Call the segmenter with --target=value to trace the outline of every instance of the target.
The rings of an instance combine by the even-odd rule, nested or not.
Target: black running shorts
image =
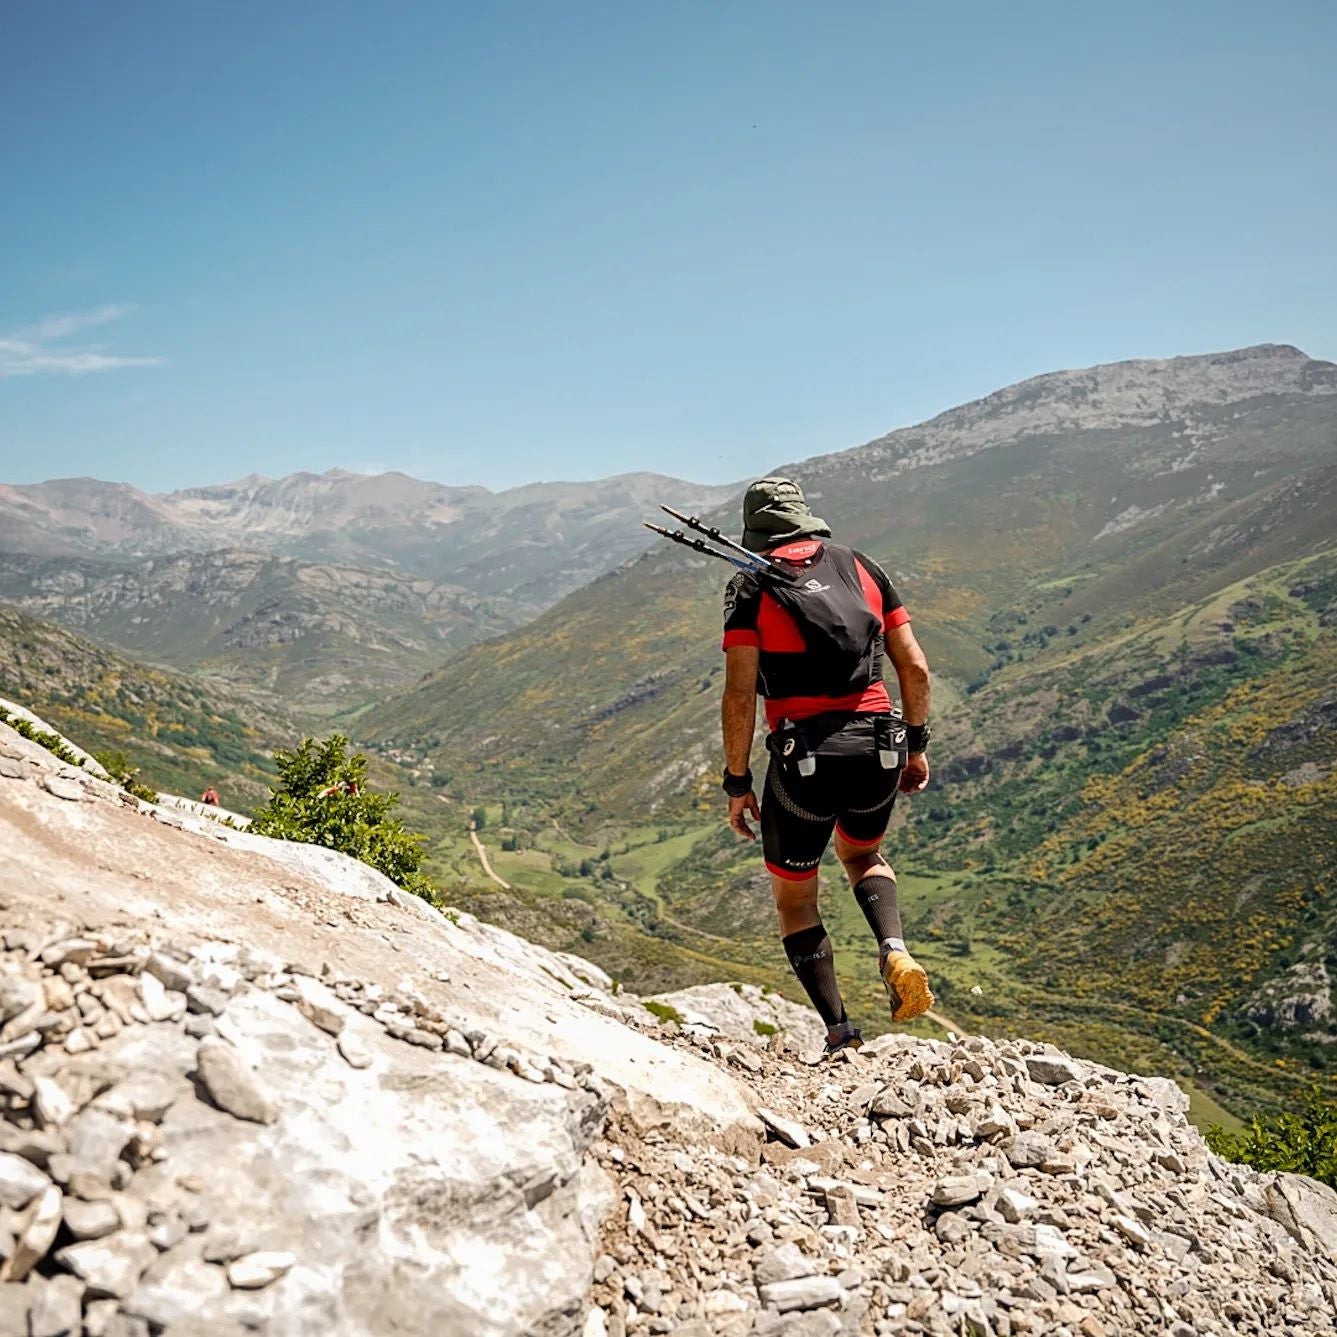
[[[800,775],[794,763],[770,759],[761,801],[761,828],[764,857],[769,871],[788,880],[804,880],[814,874],[835,829],[851,845],[875,848],[884,836],[896,798],[901,768],[884,769],[870,737],[863,740],[861,727],[839,747],[835,755],[819,754],[813,775]]]

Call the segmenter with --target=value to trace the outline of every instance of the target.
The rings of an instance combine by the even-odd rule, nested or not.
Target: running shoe
[[[844,1049],[860,1049],[863,1043],[860,1031],[856,1027],[850,1035],[842,1037],[836,1041],[826,1041],[823,1050],[823,1057],[828,1057]]]
[[[891,951],[882,965],[882,979],[888,991],[892,1021],[900,1023],[911,1020],[921,1015],[933,1006],[935,1000],[925,971],[908,952]]]

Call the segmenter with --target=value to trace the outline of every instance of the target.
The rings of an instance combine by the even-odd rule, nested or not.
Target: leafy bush
[[[109,750],[94,754],[94,758],[105,770],[113,782],[143,801],[157,803],[159,796],[157,792],[139,780],[140,768],[134,765],[123,751]]]
[[[65,763],[79,767],[84,765],[83,761],[72,752],[57,734],[39,730],[24,718],[13,714],[3,707],[0,707],[0,721],[10,726],[21,736],[43,747]]]
[[[367,787],[367,759],[361,754],[348,755],[349,740],[337,732],[324,741],[306,737],[295,751],[280,750],[274,754],[280,777],[268,803],[255,814],[251,828],[256,834],[320,845],[351,855],[377,869],[400,887],[435,903],[437,890],[419,870],[424,856],[421,836],[408,831],[400,820],[389,815],[399,801],[396,793],[376,793]]]
[[[681,1014],[671,1005],[656,1001],[649,1001],[643,1000],[643,1007],[663,1022],[678,1025],[682,1023]]]
[[[1337,1104],[1326,1098],[1318,1088],[1313,1088],[1298,1112],[1287,1112],[1265,1119],[1255,1116],[1250,1125],[1237,1134],[1214,1126],[1207,1131],[1206,1139],[1213,1150],[1227,1159],[1248,1164],[1261,1171],[1282,1171],[1306,1175],[1337,1189]]]

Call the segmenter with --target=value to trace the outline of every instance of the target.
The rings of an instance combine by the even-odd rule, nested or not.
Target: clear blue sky
[[[716,482],[861,441],[1034,373],[1095,362],[1283,341],[1337,359],[1337,5],[1328,0],[953,4],[752,0],[454,2],[46,0],[0,6],[0,481],[89,474],[161,489],[261,472],[395,468],[446,482],[494,485],[646,468]]]

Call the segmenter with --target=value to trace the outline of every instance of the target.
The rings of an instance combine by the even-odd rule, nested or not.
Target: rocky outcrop
[[[1337,1263],[1337,1195],[1305,1176],[1284,1173],[1276,1176],[1266,1187],[1266,1201],[1269,1214],[1303,1248]]]
[[[1332,981],[1325,965],[1321,960],[1298,961],[1283,974],[1265,983],[1248,999],[1243,1010],[1246,1016],[1260,1025],[1277,1028],[1291,1028],[1329,1025],[1334,1013]]]
[[[609,1096],[588,1068],[471,1041],[425,1009],[344,976],[315,979],[232,943],[208,942],[170,954],[133,933],[76,936],[65,926],[7,932],[2,979],[10,993],[31,988],[40,1014],[12,1018],[11,1061],[1,1070],[9,1150],[0,1161],[15,1240],[7,1281],[28,1283],[30,1308],[66,1273],[78,1279],[83,1306],[114,1300],[116,1313],[157,1330],[188,1322],[209,1333],[259,1327],[282,1332],[563,1332],[583,1311],[592,1229],[604,1210],[609,1184],[583,1153],[603,1120]],[[499,1294],[480,1281],[474,1250],[482,1241],[509,1281]],[[58,1210],[60,1225],[44,1251],[45,1218]]]
[[[660,1016],[681,1026],[687,1033],[746,1043],[754,1046],[766,1044],[773,1035],[782,1034],[795,1044],[800,1052],[819,1050],[825,1041],[825,1028],[811,1008],[799,1006],[776,993],[768,992],[753,984],[721,984],[695,986],[646,998],[645,1003],[658,1007]]]
[[[746,1092],[711,1064],[664,1047],[590,1005],[617,1006],[598,967],[534,947],[465,916],[448,917],[331,850],[268,841],[180,811],[144,805],[0,727],[0,882],[4,951],[0,961],[0,1255],[0,1335],[73,1313],[91,1331],[139,1336],[162,1332],[517,1334],[571,1332],[583,1324],[598,1225],[611,1201],[611,1185],[587,1149],[611,1110],[650,1137],[670,1129],[754,1158],[763,1134]]]
[[[1169,1334],[1329,1332],[1337,1309],[1337,1279],[1331,1226],[1337,1195],[1309,1179],[1262,1175],[1213,1157],[1185,1118],[1187,1100],[1172,1083],[1120,1074],[1023,1041],[998,1043],[979,1037],[951,1044],[887,1035],[833,1063],[808,1067],[778,1045],[763,1056],[749,1083],[770,1109],[793,1113],[775,1121],[759,1169],[710,1149],[647,1140],[613,1121],[594,1150],[620,1188],[620,1201],[604,1232],[593,1297],[603,1311],[592,1331],[742,1337],[752,1334]],[[711,1042],[680,1037],[671,1042],[708,1048]]]
[[[23,704],[0,697],[0,710],[10,717],[19,719],[39,733],[51,735],[58,738],[84,771],[100,780],[109,780],[110,776],[93,756],[75,743],[59,734],[57,730],[44,719]]]
[[[719,985],[673,995],[683,1023],[666,1026],[589,962],[543,950],[467,916],[440,912],[329,851],[268,841],[180,810],[146,804],[0,730],[0,1337],[183,1337],[187,1334],[481,1337],[941,1334],[1330,1333],[1337,1308],[1336,1196],[1312,1181],[1229,1166],[1207,1152],[1173,1083],[1114,1072],[1025,1041],[927,1041],[888,1035],[827,1062],[813,1055],[795,1017],[763,1043],[753,1022],[771,999]]]

